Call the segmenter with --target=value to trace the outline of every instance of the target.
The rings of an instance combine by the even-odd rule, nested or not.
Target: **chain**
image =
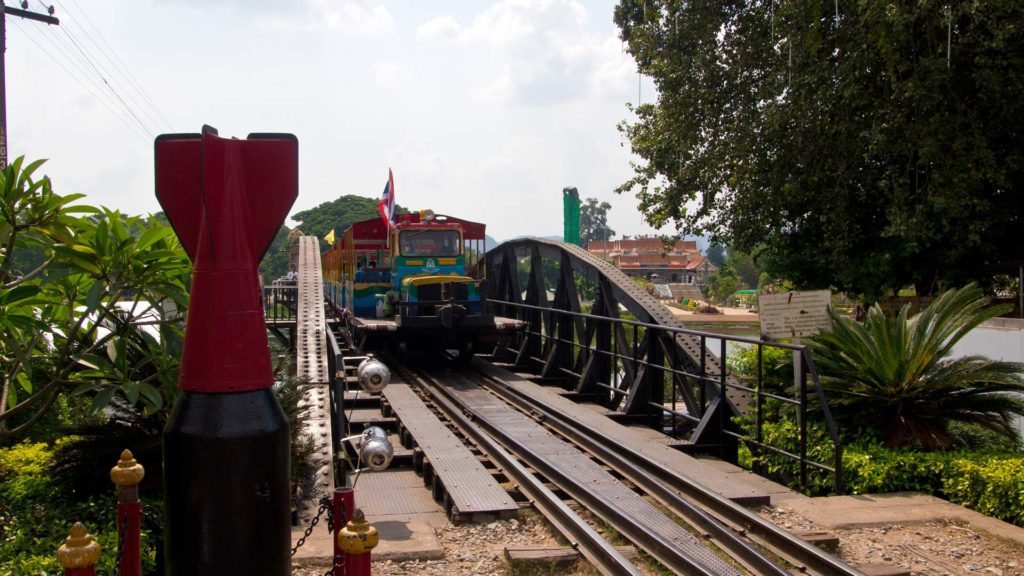
[[[113,576],[119,576],[120,570],[120,566],[124,550],[127,532],[128,520],[127,515],[125,515],[122,520],[120,533],[119,536],[118,547],[114,565]]]
[[[140,502],[140,508],[143,516],[151,518],[159,524],[162,514],[163,513],[151,505],[144,502]]]
[[[345,562],[344,554],[339,552],[337,557],[333,559],[332,566],[323,576],[333,576],[337,574],[344,574]],[[333,528],[334,524],[333,507],[328,513],[328,526],[330,527],[332,536],[334,533]],[[341,521],[342,526],[346,525],[347,521],[344,506],[341,506],[341,512],[342,516]]]
[[[319,522],[321,517],[326,512],[328,515],[328,525],[331,526],[331,503],[330,499],[326,497],[320,500],[320,506],[316,515],[305,531],[303,536],[299,539],[291,550],[291,556],[294,556],[300,547],[304,544],[306,540],[312,533],[315,527]]]

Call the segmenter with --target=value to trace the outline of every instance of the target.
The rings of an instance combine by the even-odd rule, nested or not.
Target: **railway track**
[[[637,453],[598,430],[593,429],[552,407],[533,399],[502,378],[509,374],[476,358],[470,367],[439,366],[415,368],[404,366],[396,368],[405,380],[419,387],[440,411],[483,451],[553,525],[602,574],[640,574],[639,569],[625,558],[590,524],[565,503],[556,491],[569,496],[614,532],[621,534],[675,574],[763,574],[860,575],[864,573],[765,521],[752,512]]]

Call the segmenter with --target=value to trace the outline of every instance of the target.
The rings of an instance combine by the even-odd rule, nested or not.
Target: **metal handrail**
[[[343,452],[344,448],[343,439],[347,434],[347,426],[344,410],[344,399],[345,379],[342,350],[332,330],[328,326],[326,333],[329,351],[328,356],[328,386],[331,430],[332,462],[335,488],[347,486],[347,470]]]
[[[630,360],[638,371],[641,366],[659,371],[663,375],[670,374],[692,379],[699,384],[701,411],[707,407],[709,399],[704,397],[705,386],[712,385],[723,398],[727,389],[743,390],[755,396],[754,434],[743,435],[727,430],[726,411],[721,411],[719,425],[724,435],[742,441],[753,450],[764,450],[798,461],[800,485],[807,486],[807,467],[825,471],[833,475],[833,488],[837,494],[842,493],[842,443],[808,346],[710,332],[552,308],[491,299],[490,303],[551,314],[616,323],[633,328],[633,357],[621,355],[615,345],[606,351],[577,340],[569,341],[541,330],[533,331],[528,329],[523,333],[541,338],[543,349],[555,344],[565,344],[578,351],[587,350],[588,354],[605,355],[615,360],[616,369],[619,360]],[[640,329],[667,334],[682,334],[700,338],[700,374],[660,364],[655,364],[637,356]],[[762,350],[765,346],[798,352],[802,371],[796,399],[784,397],[764,390]],[[765,443],[763,431],[764,421],[763,405],[765,397],[796,406],[798,417],[798,454]],[[832,466],[807,459],[807,431],[808,383],[811,384],[829,434],[835,447]],[[757,377],[754,388],[728,381],[727,350],[728,341],[758,346]],[[708,338],[718,339],[720,343],[719,359],[722,367],[718,375],[709,375],[705,364],[706,342]],[[676,416],[692,423],[695,417],[675,411],[677,387],[673,376],[672,389],[673,397],[671,410],[655,402],[647,401],[648,406],[673,417],[673,430]],[[616,387],[613,383],[596,383],[598,387],[609,390],[618,396],[624,396],[626,389]],[[617,371],[612,380],[619,379]]]

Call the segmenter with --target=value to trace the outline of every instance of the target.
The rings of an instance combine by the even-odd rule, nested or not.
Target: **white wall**
[[[1024,362],[1024,319],[1015,319],[997,318],[989,321],[969,333],[959,342],[954,346],[953,355],[957,357],[972,355],[979,355],[986,356],[992,359],[1017,362]],[[1024,438],[1024,420],[1017,418],[1016,425],[1018,430]]]

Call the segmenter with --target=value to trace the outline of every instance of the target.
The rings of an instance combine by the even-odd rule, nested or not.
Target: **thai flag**
[[[389,167],[389,176],[378,205],[378,210],[382,219],[386,222],[389,227],[393,226],[395,219],[395,190],[393,176],[391,169]]]

